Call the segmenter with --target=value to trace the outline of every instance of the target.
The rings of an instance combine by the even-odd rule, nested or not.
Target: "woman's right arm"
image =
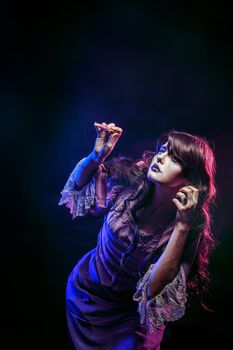
[[[99,159],[97,154],[93,150],[89,155],[81,160],[78,164],[79,165],[76,170],[73,175],[74,183],[74,189],[78,191],[79,191],[90,181],[92,177],[98,169],[99,165],[103,163],[103,161]]]
[[[114,148],[116,143],[120,137],[122,133],[122,128],[116,127],[114,123],[107,124],[103,122],[102,124],[94,123],[95,128],[97,133],[97,135],[93,151],[82,161],[81,165],[76,173],[75,185],[77,190],[80,190],[84,185],[88,183],[100,164],[103,164],[104,160],[107,158]]]
[[[107,172],[103,162],[113,149],[123,130],[115,126],[114,123],[107,124],[102,122],[103,128],[101,128],[101,124],[95,125],[97,136],[94,149],[88,156],[79,161],[71,173],[61,193],[62,196],[58,204],[59,205],[65,204],[70,209],[70,213],[73,214],[73,219],[77,216],[84,216],[89,213],[97,216],[97,214],[106,208],[105,203],[107,188],[106,190],[107,182]]]

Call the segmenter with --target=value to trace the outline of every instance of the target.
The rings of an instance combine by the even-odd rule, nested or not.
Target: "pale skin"
[[[196,207],[198,202],[199,190],[193,186],[183,175],[181,166],[172,155],[168,155],[167,142],[161,146],[159,151],[154,157],[148,170],[147,175],[148,180],[152,181],[156,186],[156,190],[151,205],[148,210],[156,215],[156,208],[162,208],[159,215],[164,215],[171,205],[175,205],[177,210],[175,226],[168,243],[164,251],[156,263],[150,275],[147,293],[148,299],[153,297],[160,293],[163,288],[174,279],[179,270],[180,265],[180,261],[188,234],[190,229],[195,212]],[[100,124],[95,126],[98,135],[94,151],[99,156],[98,160],[104,160],[111,152],[121,135],[123,130],[112,123],[108,124],[102,123],[103,129]],[[191,265],[184,262],[182,264],[184,268],[186,278],[187,280]],[[162,172],[154,172],[151,168],[155,162]]]
[[[152,166],[154,162],[158,164],[161,170],[161,173],[153,172],[149,169],[147,175],[149,179],[157,184],[156,195],[154,202],[155,205],[162,204],[165,199],[168,207],[170,199],[176,206],[177,210],[175,226],[168,243],[163,253],[156,263],[151,273],[147,291],[148,300],[160,293],[167,284],[171,282],[178,272],[180,265],[180,261],[188,234],[198,201],[199,190],[190,184],[188,180],[183,177],[181,165],[167,152],[167,142],[160,149],[152,161]],[[191,266],[191,264],[183,262],[183,265],[186,278],[187,279]]]
[[[154,197],[151,206],[155,208],[162,207],[168,207],[168,211],[172,201],[176,205],[177,209],[177,221],[187,222],[191,221],[198,201],[198,189],[190,185],[190,181],[185,178],[182,173],[182,166],[178,162],[172,155],[168,155],[167,147],[168,143],[167,142],[161,146],[158,153],[154,157],[148,170],[147,175],[148,180],[153,181],[156,185],[156,189]],[[153,172],[151,169],[155,163],[159,166],[161,172]]]

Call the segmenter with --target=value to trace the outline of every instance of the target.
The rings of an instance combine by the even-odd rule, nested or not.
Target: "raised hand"
[[[94,125],[97,133],[97,136],[94,147],[94,151],[99,160],[102,161],[111,153],[120,137],[123,131],[122,129],[116,126],[115,127],[115,123],[110,123],[108,124],[104,122],[102,123],[96,123],[95,121]]]
[[[177,198],[173,198],[172,200],[175,204],[177,208],[176,222],[179,222],[187,224],[191,224],[194,218],[195,212],[196,207],[198,202],[199,190],[193,186],[189,185],[189,186],[182,187],[176,194]]]

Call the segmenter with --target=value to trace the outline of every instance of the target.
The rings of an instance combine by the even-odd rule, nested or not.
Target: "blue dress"
[[[123,197],[119,192],[120,186],[111,186],[104,164],[99,165],[98,169],[94,174],[91,179],[80,191],[75,188],[75,180],[82,164],[83,158],[78,163],[70,175],[61,193],[61,198],[58,205],[66,205],[74,219],[80,216],[93,215],[105,213],[102,226],[99,232],[96,248],[88,252],[79,260],[68,278],[66,293],[67,324],[75,349],[80,350],[120,350],[124,349],[131,350],[159,350],[165,328],[168,322],[177,320],[185,314],[185,305],[187,301],[187,295],[185,275],[182,264],[178,273],[171,283],[167,284],[163,290],[152,299],[147,300],[146,290],[150,273],[156,261],[151,262],[148,269],[141,275],[139,274],[141,263],[149,253],[157,251],[159,257],[166,246],[170,236],[169,232],[160,233],[152,235],[141,229],[137,246],[122,267],[121,260],[132,241],[136,223],[131,213],[130,201],[120,213],[127,191],[123,193]],[[109,205],[113,197],[117,198],[110,207]]]

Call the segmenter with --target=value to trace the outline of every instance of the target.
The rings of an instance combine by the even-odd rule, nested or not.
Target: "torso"
[[[149,234],[157,233],[159,231],[163,228],[165,223],[165,219],[164,215],[159,215],[158,211],[153,208],[148,207],[145,207],[138,209],[136,213],[136,217],[138,221],[138,227]]]

